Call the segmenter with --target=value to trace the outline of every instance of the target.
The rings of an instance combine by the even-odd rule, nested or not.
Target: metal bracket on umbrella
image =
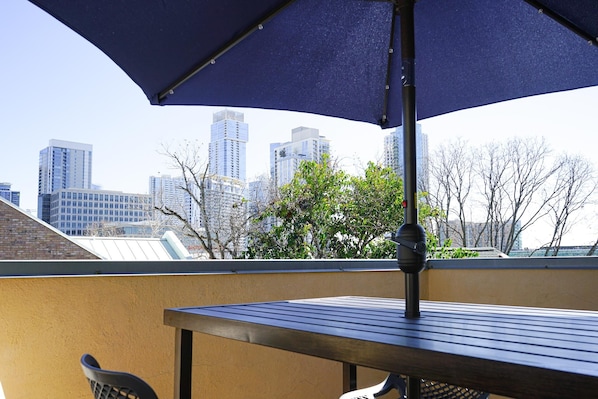
[[[416,242],[404,239],[399,236],[393,232],[389,238],[389,240],[394,242],[398,245],[404,246],[410,249],[417,254],[422,255],[426,254],[427,249],[425,241],[420,241]]]
[[[410,318],[416,318],[420,316],[419,305],[419,293],[418,274],[424,270],[427,258],[426,253],[427,249],[426,244],[426,235],[424,229],[418,224],[412,224],[406,223],[400,227],[396,233],[392,233],[389,239],[397,244],[397,262],[401,271],[405,273],[406,282],[405,289],[406,304],[405,317]]]

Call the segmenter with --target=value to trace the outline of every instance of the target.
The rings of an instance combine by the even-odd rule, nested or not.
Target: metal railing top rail
[[[369,260],[333,259],[301,260],[281,259],[279,260],[212,260],[190,261],[134,261],[74,260],[56,261],[20,260],[0,260],[0,277],[27,277],[88,275],[172,274],[216,274],[303,272],[323,272],[399,270],[395,259],[373,259]],[[594,269],[598,269],[598,256],[590,257],[545,257],[523,258],[476,258],[428,260],[427,269]]]
[[[281,259],[279,260],[199,260],[155,261],[116,261],[94,260],[67,260],[63,261],[31,260],[0,261],[0,277],[53,276],[94,275],[170,274],[230,274],[253,273],[302,272],[327,272],[350,271],[398,270],[396,260],[359,260],[335,259],[299,260]]]
[[[581,256],[577,257],[530,257],[492,258],[473,258],[451,259],[441,259],[429,260],[427,263],[427,269],[573,269],[598,269],[598,256]]]

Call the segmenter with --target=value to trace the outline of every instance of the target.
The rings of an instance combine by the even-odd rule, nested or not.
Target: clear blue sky
[[[203,143],[207,154],[212,113],[221,109],[208,107],[152,107],[139,88],[106,56],[79,36],[25,0],[1,0],[0,5],[0,52],[2,56],[0,79],[0,121],[2,128],[0,139],[0,181],[12,183],[13,189],[21,191],[21,206],[26,209],[36,208],[37,199],[37,173],[39,152],[51,138],[93,144],[93,182],[105,189],[147,193],[148,176],[159,174],[177,174],[168,168],[167,159],[158,153],[163,144],[175,145],[186,139]],[[462,137],[476,143],[501,137],[524,136],[544,136],[555,150],[582,154],[598,165],[598,87],[571,92],[520,100],[455,113],[422,121],[423,131],[428,134],[431,148],[448,138]],[[305,114],[259,110],[237,109],[243,112],[250,129],[250,140],[248,146],[248,178],[267,172],[269,167],[269,143],[289,141],[292,128],[304,126],[320,129],[320,133],[331,139],[334,153],[350,164],[380,159],[385,132],[376,126]],[[584,241],[595,240],[598,230],[586,222],[593,236]],[[589,211],[595,221],[598,207],[594,205]]]

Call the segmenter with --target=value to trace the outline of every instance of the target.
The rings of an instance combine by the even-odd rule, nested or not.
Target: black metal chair
[[[84,373],[88,380],[95,399],[158,399],[157,395],[151,387],[144,381],[135,375],[124,372],[105,370],[101,369],[100,365],[92,355],[88,354],[84,354],[81,358],[81,365]]]
[[[421,384],[420,399],[487,399],[490,394],[471,389],[433,381],[422,380]],[[389,374],[386,379],[377,385],[348,392],[340,396],[340,399],[375,399],[390,392],[392,389],[396,389],[400,395],[399,399],[406,399],[406,382],[403,377],[395,374]]]

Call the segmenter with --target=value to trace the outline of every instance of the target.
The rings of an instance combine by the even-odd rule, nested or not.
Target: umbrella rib
[[[390,91],[390,82],[392,63],[392,57],[394,53],[394,49],[393,42],[395,30],[396,22],[396,18],[398,14],[398,8],[395,3],[393,7],[393,13],[391,25],[390,38],[388,50],[387,70],[386,71],[385,88],[382,115],[381,119],[379,123],[381,127],[385,127],[388,123],[388,103]]]
[[[539,12],[548,16],[565,27],[578,35],[592,45],[598,45],[598,38],[593,36],[589,33],[580,27],[564,17],[553,10],[547,7],[540,2],[535,0],[524,0],[529,4],[538,10]]]
[[[256,31],[262,29],[264,24],[269,21],[295,1],[296,0],[288,0],[283,2],[280,6],[265,14],[258,22],[253,24],[247,29],[226,43],[208,57],[197,64],[193,68],[171,84],[165,89],[158,93],[158,103],[160,103],[169,95],[173,94],[175,90],[207,66],[214,64],[217,59],[241,42],[250,35]]]

